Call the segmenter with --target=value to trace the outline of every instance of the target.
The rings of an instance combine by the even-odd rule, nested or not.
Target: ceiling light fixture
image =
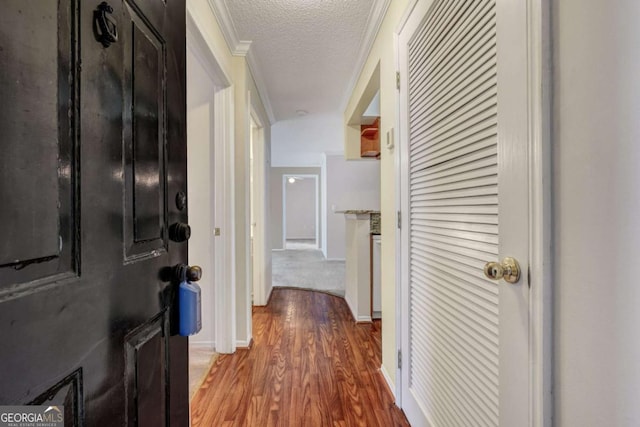
[[[288,177],[288,182],[291,184],[295,183],[296,179],[294,177],[290,177],[289,179]]]
[[[304,116],[305,116],[309,113],[308,112],[307,110],[299,109],[297,111],[296,109],[296,114],[301,117]]]

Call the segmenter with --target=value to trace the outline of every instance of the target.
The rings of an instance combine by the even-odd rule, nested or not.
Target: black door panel
[[[118,39],[106,47],[96,39],[96,11],[101,0],[5,0],[0,18],[0,109],[0,195],[3,201],[0,207],[0,343],[0,405],[50,402],[65,406],[66,424],[92,426],[149,425],[186,426],[188,422],[188,393],[187,338],[172,335],[176,313],[175,286],[163,272],[169,267],[187,261],[187,244],[168,240],[168,224],[187,221],[187,214],[168,202],[180,191],[186,192],[185,12],[183,0],[111,1],[110,21],[117,27]]]
[[[27,7],[22,0],[8,0],[3,2],[3,12],[0,16],[0,100],[3,110],[0,116],[0,196],[3,200],[0,218],[0,299],[35,286],[46,285],[63,273],[75,274],[77,266],[77,235],[76,194],[74,190],[77,169],[75,159],[77,144],[75,129],[78,120],[76,99],[76,84],[79,79],[75,69],[76,45],[74,41],[74,23],[78,17],[71,1],[67,0],[41,2],[38,7]]]

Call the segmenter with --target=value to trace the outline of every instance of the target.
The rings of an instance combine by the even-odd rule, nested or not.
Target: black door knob
[[[190,238],[191,234],[191,229],[189,225],[184,223],[179,222],[172,224],[169,228],[169,237],[172,241],[177,242],[182,242],[186,241]]]
[[[196,282],[200,280],[202,276],[202,268],[196,265],[192,266],[189,266],[185,264],[179,264],[173,267],[173,274],[175,282],[182,282],[186,280],[192,282]]]

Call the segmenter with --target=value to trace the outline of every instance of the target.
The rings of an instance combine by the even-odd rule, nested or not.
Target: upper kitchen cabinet
[[[362,157],[366,157],[379,158],[380,154],[379,120],[379,117],[374,118],[372,122],[368,117],[363,117],[363,122],[361,125],[361,135],[360,139],[361,147],[360,153]]]
[[[380,136],[379,132],[380,124],[380,95],[378,90],[374,96],[367,108],[360,118],[360,129],[361,133],[360,138],[360,153],[361,157],[375,158],[379,158],[380,154]]]

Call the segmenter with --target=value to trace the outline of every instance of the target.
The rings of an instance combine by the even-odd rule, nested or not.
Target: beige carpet
[[[327,261],[320,250],[314,249],[304,249],[286,250],[272,252],[272,282],[274,287],[291,287],[322,291],[343,297],[345,293],[345,261]]]

